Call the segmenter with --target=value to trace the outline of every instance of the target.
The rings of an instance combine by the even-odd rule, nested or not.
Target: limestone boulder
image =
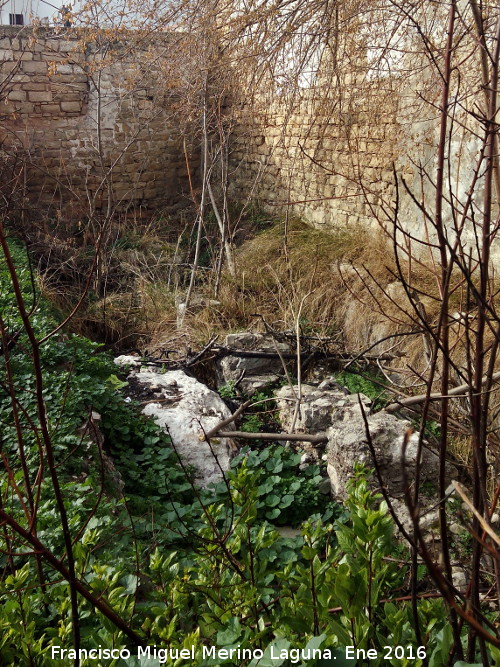
[[[348,394],[332,380],[316,386],[303,384],[301,388],[302,396],[294,423],[298,391],[297,387],[284,386],[276,394],[281,423],[284,431],[290,431],[294,427],[295,432],[312,434],[326,433],[328,439],[325,455],[333,495],[343,500],[347,494],[347,482],[353,477],[354,463],[361,463],[373,469],[374,465],[368,442],[367,431],[360,404],[363,404],[371,439],[386,488],[391,496],[400,497],[404,492],[404,477],[402,465],[402,448],[405,434],[411,427],[411,423],[383,411],[370,415],[370,399],[361,394]],[[438,457],[424,445],[420,454],[421,482],[437,482]],[[405,456],[405,470],[410,483],[413,479],[418,455],[418,432],[409,436]],[[374,486],[379,484],[373,480]]]
[[[204,487],[211,483],[221,481],[223,475],[222,471],[228,471],[235,446],[231,440],[222,438],[213,438],[209,445],[204,439],[204,434],[223,420],[231,416],[229,409],[217,393],[211,390],[205,385],[180,370],[159,373],[142,368],[138,372],[133,371],[129,377],[130,386],[135,396],[140,398],[145,405],[143,413],[153,418],[159,426],[167,430],[180,457],[186,465],[192,465],[195,470],[195,480],[198,485]]]
[[[141,366],[141,362],[140,358],[136,355],[120,355],[116,357],[115,356],[114,361],[115,365],[126,368],[129,367],[139,368]]]
[[[294,422],[298,393],[298,387],[285,385],[276,392],[276,397],[280,420],[284,431],[289,431],[293,428],[298,433],[316,434],[322,432],[326,432],[333,424],[342,420],[345,414],[359,413],[359,403],[357,394],[346,394],[344,389],[334,382],[324,382],[319,386],[307,384],[302,384],[300,405]],[[371,402],[366,396],[360,394],[360,398],[367,411]]]
[[[341,498],[345,498],[347,491],[347,481],[352,477],[354,464],[358,462],[373,468],[374,464],[368,441],[367,425],[377,462],[386,488],[391,496],[400,498],[404,493],[404,477],[405,471],[410,484],[414,478],[418,455],[418,432],[412,432],[408,439],[403,465],[402,452],[404,438],[411,425],[409,421],[400,419],[383,411],[367,416],[366,426],[359,406],[351,411],[347,411],[328,429],[327,460],[327,467],[334,494]],[[424,446],[420,454],[421,481],[437,483],[438,457]]]

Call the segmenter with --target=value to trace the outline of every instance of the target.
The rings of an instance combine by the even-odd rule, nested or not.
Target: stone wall
[[[102,208],[108,203],[109,187],[112,192],[111,205],[119,209],[138,206],[149,208],[168,207],[185,203],[190,192],[176,97],[165,92],[164,77],[174,36],[162,36],[152,45],[128,47],[125,39],[123,44],[99,44],[83,32],[69,31],[58,33],[53,30],[1,26],[0,31],[1,82],[0,87],[0,134],[4,163],[23,168],[21,181],[30,204],[42,204],[63,210],[69,205]],[[190,168],[194,173],[198,165],[197,153],[190,150]]]
[[[394,192],[393,163],[401,152],[401,128],[398,122],[398,101],[387,80],[385,89],[371,90],[365,86],[364,93],[341,99],[329,93],[326,97],[321,89],[303,90],[299,100],[277,95],[272,99],[258,99],[241,107],[234,137],[233,166],[239,165],[232,192],[236,198],[243,198],[255,184],[254,193],[266,209],[282,213],[285,202],[291,202],[290,211],[318,227],[330,228],[356,224],[377,225],[376,218],[385,219],[383,204],[390,206]],[[380,102],[374,105],[375,92]]]
[[[421,72],[413,76],[371,78],[369,70],[358,73],[349,70],[350,63],[336,85],[311,87],[285,95],[271,85],[260,88],[251,100],[242,100],[234,110],[237,120],[233,130],[232,174],[232,195],[236,200],[257,199],[267,211],[281,215],[287,211],[320,229],[340,229],[357,225],[370,228],[384,228],[392,235],[396,197],[396,177],[398,181],[398,222],[411,236],[400,242],[405,246],[411,241],[412,252],[419,255],[428,252],[428,241],[437,237],[416,202],[425,202],[431,214],[434,209],[439,119],[436,109],[441,85],[433,79],[424,80]],[[471,127],[471,119],[457,103],[454,131],[450,143],[450,164],[446,166],[446,189],[451,188],[463,201],[473,182],[480,146],[477,127]],[[453,212],[447,201],[443,202],[443,217],[451,239],[454,233]],[[482,184],[479,178],[473,203],[476,219],[480,219],[482,207]],[[475,246],[474,227],[470,223],[462,232],[464,246]],[[500,260],[500,247],[492,249]],[[475,98],[471,94],[471,108]]]
[[[195,97],[192,84],[206,65],[195,47],[182,49],[183,36],[164,33],[141,41],[140,33],[131,31],[115,40],[104,31],[89,35],[82,30],[55,30],[12,27],[0,27],[0,137],[3,160],[12,167],[31,204],[43,203],[65,211],[69,202],[84,209],[107,206],[110,188],[112,205],[120,209],[137,206],[154,209],[187,203],[199,169],[200,153],[189,146],[196,146],[196,109],[189,107]],[[249,85],[242,99],[241,82],[227,110],[233,127],[230,172],[230,193],[237,202],[256,197],[269,210],[282,215],[290,201],[289,211],[320,228],[392,225],[396,172],[414,192],[415,200],[406,193],[400,179],[399,218],[415,239],[427,239],[426,222],[415,201],[434,201],[432,177],[435,166],[438,121],[431,102],[440,88],[431,75],[414,77],[399,75],[373,77],[362,53],[340,65],[334,77],[323,73],[314,85],[285,94],[272,84]],[[479,148],[472,131],[453,138],[449,173],[458,194],[468,191]],[[186,142],[191,180],[189,184],[184,146]],[[480,193],[474,203],[478,213],[481,208]],[[445,219],[451,222],[451,211],[444,210]],[[426,109],[419,101],[420,97],[428,99]],[[418,178],[426,171],[431,178]]]

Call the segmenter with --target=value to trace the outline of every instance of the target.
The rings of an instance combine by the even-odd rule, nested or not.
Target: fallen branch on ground
[[[218,357],[233,356],[243,358],[283,359],[296,361],[297,357],[297,352],[282,352],[278,353],[270,350],[250,350],[234,348],[213,344],[215,340],[208,344],[192,358],[188,356],[182,359],[158,358],[142,357],[142,362],[153,365],[164,365],[170,368],[179,368],[190,367],[201,361],[206,360],[205,354],[210,354]],[[306,355],[308,360],[319,359],[336,362],[339,369],[343,369],[347,361],[349,365],[355,360],[361,359],[366,362],[393,361],[398,355],[386,353],[379,355],[353,355],[345,353],[331,353],[319,348],[302,348],[302,353]],[[175,352],[175,350],[168,350],[167,352]]]
[[[283,441],[303,441],[315,444],[322,444],[328,441],[327,435],[323,433],[312,435],[301,433],[253,433],[242,431],[219,431],[212,434],[217,437],[230,438],[257,439]],[[206,439],[205,435],[203,435],[202,440]]]
[[[452,484],[455,490],[470,510],[477,518],[483,529],[496,544],[500,547],[500,538],[486,521],[477,510],[467,494],[464,486],[459,482],[453,479]]]
[[[205,433],[203,439],[208,440],[219,432],[223,428],[235,420],[252,402],[251,400],[247,400],[229,417],[219,422],[216,426]]]
[[[208,441],[213,437],[234,438],[276,440],[283,441],[304,441],[316,444],[326,443],[328,439],[325,433],[313,435],[298,433],[252,433],[244,431],[222,431],[223,428],[234,421],[248,406],[252,404],[252,399],[245,401],[232,415],[221,421],[214,427],[200,436],[200,441]]]
[[[391,413],[395,412],[401,408],[416,405],[423,403],[427,400],[434,401],[452,397],[457,398],[462,398],[468,396],[469,384],[463,384],[450,390],[446,396],[444,396],[440,393],[431,393],[428,397],[426,394],[410,397],[400,400],[396,403],[391,404],[385,408],[385,411]],[[483,385],[491,379],[492,382],[500,379],[500,372],[495,372],[490,379],[487,375],[482,378],[482,383]]]

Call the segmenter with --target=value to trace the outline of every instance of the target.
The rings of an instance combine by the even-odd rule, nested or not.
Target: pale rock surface
[[[115,356],[114,361],[115,365],[122,367],[141,367],[141,361],[139,357],[135,355],[120,355],[116,357]]]
[[[302,384],[300,406],[295,423],[295,432],[313,434],[324,432],[345,413],[355,411],[359,414],[358,394],[346,394],[343,389],[335,385],[322,383],[319,387],[307,384]],[[295,407],[297,403],[298,390],[297,386],[292,387],[285,385],[276,392],[276,396],[280,419],[284,431],[290,431],[293,426]],[[365,395],[359,395],[367,411],[371,402]]]
[[[213,482],[220,482],[223,476],[222,471],[229,471],[231,456],[234,446],[230,439],[213,438],[210,446],[203,438],[203,434],[231,415],[230,411],[218,394],[180,370],[171,371],[161,374],[142,369],[140,372],[133,372],[129,378],[150,394],[151,398],[143,410],[144,414],[153,417],[157,424],[168,431],[179,455],[185,464],[194,466],[196,470],[196,483],[203,488]]]
[[[332,492],[342,500],[346,497],[348,480],[352,477],[355,463],[362,463],[373,469],[373,461],[368,444],[365,424],[360,405],[360,400],[363,405],[378,463],[388,492],[393,496],[401,496],[403,492],[403,472],[401,466],[401,452],[405,433],[411,426],[409,421],[400,419],[383,411],[369,415],[370,399],[363,395],[353,394],[346,395],[341,389],[324,385],[317,387],[305,383],[302,387],[302,398],[295,424],[295,431],[313,434],[325,432],[328,438],[326,449],[327,470],[332,484]],[[277,392],[277,402],[284,431],[292,428],[298,389],[285,386]],[[421,481],[436,480],[438,457],[424,447],[422,451],[421,468]],[[410,436],[406,449],[405,466],[410,483],[413,476],[417,455],[418,432]]]
[[[336,422],[327,431],[329,439],[327,447],[328,463],[331,471],[330,475],[334,492],[341,497],[346,497],[346,482],[352,474],[354,462],[364,463],[373,468],[373,461],[368,444],[367,429],[358,405],[357,410],[345,411]],[[406,431],[412,427],[409,421],[399,419],[393,415],[381,411],[367,417],[369,432],[383,480],[390,495],[401,496],[404,492],[404,473],[402,465],[402,447]],[[423,447],[421,459],[421,482],[430,481],[437,482],[438,460],[437,456]],[[405,454],[405,469],[410,484],[413,478],[418,454],[418,433],[414,432],[410,435]]]
[[[468,582],[466,570],[462,567],[458,565],[452,567],[452,580],[453,584],[459,591],[464,592],[466,591]]]
[[[413,530],[413,523],[408,509],[404,500],[396,498],[391,498],[391,505],[393,509],[394,513],[401,525],[403,529],[407,533],[412,534]]]

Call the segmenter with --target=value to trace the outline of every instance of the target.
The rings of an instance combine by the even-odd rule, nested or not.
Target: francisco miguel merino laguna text
[[[246,660],[261,659],[265,653],[260,649],[243,648],[239,646],[230,648],[220,648],[213,646],[208,646],[184,648],[161,648],[156,646],[138,647],[135,656],[139,658],[157,659],[160,664],[165,664],[169,661],[184,660],[194,661],[197,655],[201,652],[203,659],[231,659]],[[81,659],[98,660],[107,659],[111,660],[120,658],[125,660],[131,658],[133,654],[128,648],[118,649],[103,648],[100,644],[97,648],[88,649],[80,648],[79,650],[63,648],[59,646],[51,646],[51,658]],[[280,649],[271,646],[271,660],[286,659],[295,664],[305,660],[320,659],[332,659],[332,653],[331,649],[284,648]]]

